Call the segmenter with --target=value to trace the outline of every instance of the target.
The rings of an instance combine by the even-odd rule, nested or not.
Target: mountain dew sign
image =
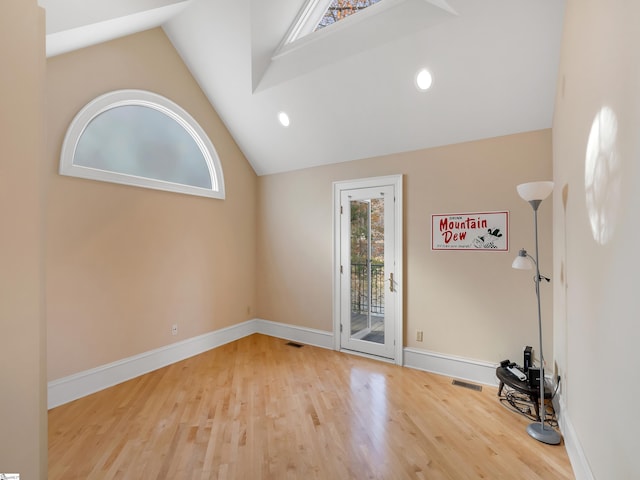
[[[432,250],[475,250],[508,251],[508,211],[501,212],[487,212],[444,214],[432,214]]]

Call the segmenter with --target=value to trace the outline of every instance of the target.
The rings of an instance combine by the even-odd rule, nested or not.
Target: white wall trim
[[[498,380],[495,374],[497,365],[492,363],[455,356],[442,354],[425,350],[410,348],[404,348],[404,364],[406,367],[413,368],[437,374],[487,385],[494,386],[498,386]]]
[[[559,396],[558,407],[558,412],[559,426],[564,438],[564,443],[576,480],[594,480],[595,478],[592,472],[585,454],[576,432],[568,415],[566,405],[562,396]],[[554,401],[554,408],[556,407]]]
[[[333,333],[329,331],[325,331],[276,322],[260,319],[255,319],[255,332],[270,336],[289,340],[305,344],[333,350]]]
[[[52,381],[48,383],[48,408],[53,408],[182,360],[199,354],[255,333],[262,334],[328,349],[334,349],[334,332],[314,329],[259,319],[254,319],[239,324],[195,337]],[[495,376],[496,364],[412,348],[404,348],[404,366],[482,384],[496,386],[498,382]]]
[[[255,321],[251,320],[236,325],[188,339],[94,368],[48,382],[48,408],[50,409],[150,372],[255,333]]]
[[[53,408],[118,384],[150,372],[258,332],[259,333],[319,347],[333,349],[333,332],[323,331],[259,319],[254,319],[236,325],[211,332],[149,351],[52,381],[48,382],[48,409]]]

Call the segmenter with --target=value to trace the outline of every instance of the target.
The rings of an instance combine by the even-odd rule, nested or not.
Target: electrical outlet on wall
[[[416,330],[416,341],[421,342],[423,341],[423,332],[422,330],[418,330],[417,332]]]
[[[171,334],[175,336],[176,335],[178,334],[178,326],[177,324],[173,324],[171,330]]]

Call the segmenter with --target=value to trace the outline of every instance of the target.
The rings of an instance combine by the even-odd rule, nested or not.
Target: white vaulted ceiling
[[[282,45],[306,0],[38,0],[47,12],[47,55],[51,56],[161,25],[258,175],[268,174],[551,127],[564,7],[564,0],[385,0],[358,14],[287,45]],[[415,74],[425,66],[434,78],[432,89],[421,93],[415,86]],[[278,112],[285,111],[292,121],[286,129],[277,121]]]

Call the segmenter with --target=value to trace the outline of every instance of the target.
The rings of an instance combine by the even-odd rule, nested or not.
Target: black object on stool
[[[529,397],[535,408],[536,421],[540,421],[539,402],[540,392],[539,383],[534,386],[530,386],[528,380],[521,381],[504,367],[497,367],[496,371],[496,375],[500,382],[499,385],[498,396],[501,396],[505,384],[506,385],[519,392]],[[551,399],[553,395],[549,384],[545,384],[544,395],[546,399]],[[533,369],[529,369],[530,373]]]

